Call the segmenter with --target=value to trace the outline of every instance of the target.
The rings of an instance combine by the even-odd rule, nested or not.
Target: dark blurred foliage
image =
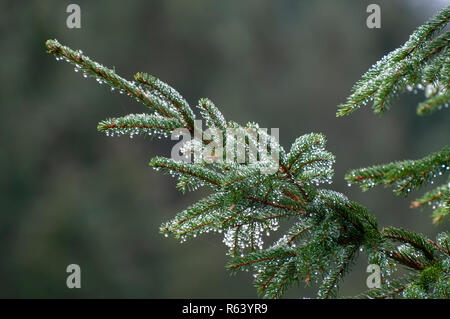
[[[279,127],[281,143],[287,148],[298,135],[311,132],[324,132],[328,138],[328,147],[337,157],[334,189],[367,206],[378,218],[380,225],[402,226],[431,235],[448,228],[448,224],[433,226],[428,211],[409,210],[410,198],[394,197],[391,191],[381,188],[365,193],[354,187],[348,188],[342,176],[349,169],[402,159],[422,157],[448,143],[450,131],[448,110],[423,118],[416,117],[415,108],[422,95],[404,95],[394,101],[393,109],[380,118],[366,108],[347,118],[335,118],[336,107],[349,93],[351,87],[369,67],[385,54],[404,43],[414,28],[428,19],[446,1],[376,1],[382,7],[382,29],[369,29],[365,26],[367,1],[169,1],[77,1],[82,11],[82,29],[68,29],[65,24],[68,1],[2,1],[0,5],[1,82],[0,175],[0,297],[230,298],[257,297],[249,272],[231,276],[224,268],[227,258],[220,237],[208,236],[182,244],[158,234],[159,225],[200,197],[201,193],[179,194],[172,179],[151,170],[147,165],[153,155],[170,155],[171,141],[151,141],[140,138],[108,138],[96,131],[97,122],[107,117],[145,111],[144,107],[74,73],[71,66],[60,62],[45,53],[44,41],[56,37],[60,42],[85,53],[102,64],[115,67],[118,73],[130,79],[137,70],[150,73],[175,86],[193,106],[200,97],[210,97],[227,117],[243,124],[250,120],[259,122],[262,127]],[[367,260],[363,256],[342,285],[341,295],[353,295],[365,289]],[[66,266],[72,263],[80,264],[82,271],[82,289],[66,288]],[[289,291],[286,297],[314,296],[315,288],[302,285]]]

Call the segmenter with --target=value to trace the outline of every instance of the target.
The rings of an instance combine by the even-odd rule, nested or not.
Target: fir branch
[[[224,130],[227,128],[227,124],[224,117],[214,104],[213,102],[206,98],[201,98],[203,99],[200,99],[197,107],[201,110],[201,114],[204,119],[205,119],[206,123],[209,127],[216,127],[222,130]]]
[[[296,261],[297,260],[293,259],[283,264],[275,271],[271,275],[258,290],[259,293],[265,293],[265,298],[280,298],[289,287],[291,285],[299,279],[297,275]],[[273,282],[275,277],[276,275],[276,283]]]
[[[350,202],[346,197],[339,193],[327,190],[319,190],[319,191],[315,198],[313,205],[315,211],[326,211],[330,213],[330,215],[337,216],[341,223],[343,223],[347,226],[351,226],[358,231],[357,235],[378,233],[378,226],[374,217],[370,215],[364,207],[354,202]]]
[[[157,170],[162,170],[167,172],[174,176],[177,175],[181,176],[186,175],[199,180],[209,185],[219,187],[222,185],[223,177],[222,175],[218,173],[204,167],[200,164],[195,163],[191,164],[186,163],[182,162],[178,162],[174,160],[162,157],[154,157],[151,161],[149,165]]]
[[[402,297],[412,299],[421,298],[448,299],[450,294],[450,273],[449,258],[436,262],[420,272],[417,277],[411,285],[404,289]]]
[[[117,136],[129,134],[131,138],[135,135],[159,135],[166,136],[175,129],[181,127],[181,124],[179,120],[172,118],[166,118],[158,115],[140,114],[130,114],[123,117],[115,118],[111,118],[100,122],[97,128],[100,131],[105,132],[106,135],[111,136],[117,135]]]
[[[426,267],[424,263],[420,261],[414,256],[410,256],[407,254],[396,251],[386,251],[389,257],[390,258],[399,263],[410,268],[415,270],[422,271]]]
[[[334,155],[325,150],[325,137],[321,134],[307,134],[296,139],[287,155],[277,140],[251,121],[245,127],[231,121],[227,122],[216,106],[209,99],[200,99],[198,107],[208,129],[231,130],[235,133],[243,133],[245,137],[241,142],[246,155],[262,141],[268,142],[265,151],[254,156],[257,162],[236,163],[234,157],[223,163],[204,160],[192,164],[161,157],[152,158],[149,166],[179,178],[178,187],[195,189],[207,185],[212,188],[212,194],[190,206],[161,226],[161,233],[183,240],[208,232],[224,233],[224,241],[232,258],[227,267],[231,270],[255,270],[255,285],[265,297],[280,298],[290,285],[303,279],[306,284],[323,278],[319,296],[327,298],[335,295],[339,283],[356,257],[358,249],[366,249],[370,259],[380,264],[385,274],[393,261],[420,272],[420,278],[407,286],[392,285],[372,295],[389,296],[404,291],[405,296],[414,295],[448,296],[448,233],[441,234],[435,241],[402,229],[386,228],[380,233],[375,219],[366,209],[337,192],[316,188],[322,182],[332,183]],[[419,113],[429,113],[447,103],[450,73],[447,54],[449,41],[449,32],[433,38],[448,22],[450,10],[448,6],[426,25],[419,27],[402,47],[390,53],[370,69],[355,86],[346,104],[341,106],[338,115],[348,114],[372,99],[376,112],[381,112],[387,107],[392,96],[416,84],[425,87],[427,99],[419,108]],[[61,45],[55,40],[47,40],[48,52],[75,65],[75,70],[109,85],[115,90],[126,93],[151,109],[155,114],[140,114],[108,119],[99,123],[98,129],[112,135],[156,134],[166,136],[176,128],[186,128],[193,133],[195,116],[185,99],[173,88],[151,75],[137,73],[133,82],[121,78],[115,72],[91,60],[83,54]],[[450,149],[444,149],[418,161],[405,161],[353,171],[347,178],[350,182],[359,182],[364,189],[380,184],[394,185],[396,193],[404,193],[433,179],[434,175],[446,173],[449,167]],[[448,213],[448,188],[440,188],[412,204],[418,206],[428,203],[445,203],[434,212],[441,214],[443,209]],[[268,248],[263,249],[263,234],[278,230],[280,221],[294,221],[290,229]],[[208,145],[208,141],[199,142],[194,139],[184,145],[183,151],[191,151]],[[221,135],[226,145],[236,141],[228,132]],[[390,249],[393,242],[404,243],[395,249]],[[276,152],[280,156],[276,164],[271,157]],[[429,282],[436,282],[435,289],[430,289]],[[266,175],[267,167],[276,168]]]
[[[271,174],[265,174],[261,172],[260,162],[259,163],[251,164],[239,166],[235,169],[231,171],[224,177],[223,186],[226,188],[238,189],[244,187],[251,187],[257,183],[261,183],[272,178]]]
[[[191,132],[193,132],[195,115],[189,105],[183,97],[172,87],[153,76],[145,73],[137,73],[135,76],[135,80],[140,83],[144,86],[154,91],[153,94],[157,93],[161,95],[165,99],[170,102],[173,107],[177,109],[180,114],[182,115],[184,123]]]
[[[431,205],[434,211],[433,216],[435,217],[432,222],[436,223],[441,222],[444,218],[450,214],[450,181],[448,183],[440,186],[426,193],[420,198],[412,202],[410,208],[416,208],[421,207],[426,204]]]
[[[288,241],[287,242],[288,245],[293,243],[295,240],[299,240],[297,239],[306,232],[311,229],[312,225],[306,226],[305,228],[302,224],[301,226],[302,226],[300,230],[295,232],[294,234],[290,235],[289,234],[293,232],[292,228],[288,233],[289,237]],[[299,225],[300,224],[296,224],[294,227],[294,229],[298,227]]]
[[[365,191],[377,185],[383,184],[387,186],[394,185],[394,194],[408,194],[411,190],[420,188],[424,183],[429,182],[433,183],[432,179],[439,175],[448,173],[450,162],[450,150],[447,146],[440,151],[432,154],[418,160],[408,160],[390,163],[388,164],[353,170],[346,174],[345,179],[350,183],[359,183],[362,189]]]
[[[388,284],[386,284],[379,288],[374,288],[369,290],[362,294],[356,296],[351,298],[362,299],[384,299],[393,297],[400,294],[407,288],[411,285],[418,276],[417,273],[411,273],[406,275],[401,278],[395,280]]]
[[[234,270],[242,268],[257,270],[255,274],[255,285],[258,289],[258,293],[263,294],[265,298],[279,298],[289,286],[298,281],[302,275],[299,271],[298,266],[299,261],[298,257],[300,253],[290,248],[282,246],[266,249],[268,250],[261,252],[254,252],[247,255],[248,256],[234,258],[231,263],[227,266],[229,270]]]
[[[385,109],[391,97],[398,92],[405,91],[408,83],[414,82],[419,85],[421,69],[428,63],[430,58],[438,54],[443,52],[448,45],[448,32],[435,39],[431,40],[432,36],[444,27],[448,22],[450,18],[450,6],[445,8],[424,25],[417,28],[403,46],[393,51],[384,57],[374,65],[363,75],[361,80],[352,88],[352,93],[347,99],[346,103],[339,105],[338,108],[337,116],[342,116],[347,115],[371,101],[374,101],[373,108],[376,113],[382,113]]]
[[[424,46],[420,49],[420,54],[417,56],[420,56],[420,64],[427,62],[430,58],[435,56],[438,53],[443,50],[445,51],[448,47],[450,43],[450,31],[447,31],[436,38],[432,40],[431,40]]]
[[[447,108],[448,106],[448,102],[450,99],[450,89],[449,91],[448,88],[443,92],[435,95],[422,102],[418,105],[417,112],[419,115],[430,114],[442,108],[444,104]]]
[[[417,110],[419,115],[428,114],[448,106],[450,78],[450,66],[448,53],[450,41],[450,31],[446,31],[439,35],[438,33],[447,25],[450,18],[450,5],[440,12],[426,24],[417,28],[404,45],[385,56],[367,71],[353,88],[352,93],[347,99],[347,103],[340,105],[337,115],[340,116],[348,114],[372,100],[375,113],[382,113],[389,103],[390,98],[399,92],[415,90],[414,87],[425,90],[426,101],[420,103]],[[353,183],[358,183],[364,191],[381,184],[394,187],[394,193],[407,195],[411,190],[418,189],[428,182],[433,183],[436,176],[448,173],[450,157],[450,152],[447,146],[440,151],[417,161],[408,160],[353,170],[346,175],[349,186]],[[438,207],[434,213],[434,223],[440,222],[450,209],[449,196],[445,195],[440,199]],[[419,207],[425,202],[431,203],[434,195],[432,192],[421,200],[413,202],[412,207]]]
[[[430,261],[435,260],[434,254],[435,248],[429,243],[427,238],[420,234],[414,233],[403,229],[391,227],[387,227],[382,230],[382,236],[386,238],[392,239],[400,242],[409,244],[416,249],[422,252],[426,258]]]
[[[199,217],[200,215],[213,210],[221,206],[221,203],[225,200],[222,196],[227,196],[227,194],[214,194],[201,200],[180,213],[171,221],[161,226],[160,231],[163,233],[179,233],[179,229],[184,226],[185,223],[191,221],[195,218]]]
[[[297,189],[305,202],[310,202],[310,200],[311,200],[309,195],[300,181],[297,180],[294,176],[287,168],[283,167],[282,166],[282,171],[288,179]]]
[[[292,174],[297,180],[300,179],[317,184],[330,181],[333,174],[332,165],[335,159],[333,155],[325,150],[326,138],[321,134],[308,134],[300,137],[295,140],[287,157],[287,164],[285,168],[286,172]],[[320,171],[320,175],[316,173]]]
[[[329,272],[330,273],[324,277],[321,287],[319,288],[318,295],[320,298],[327,299],[330,297],[335,296],[335,293],[338,287],[338,281],[343,277],[345,273],[349,268],[354,259],[359,247],[357,246],[351,246],[346,249],[342,256],[335,269]]]
[[[54,55],[57,60],[64,60],[69,63],[75,65],[75,72],[82,72],[84,78],[91,77],[96,78],[98,83],[101,84],[105,83],[111,86],[112,90],[116,90],[123,94],[125,93],[165,117],[170,117],[175,118],[179,117],[179,113],[174,109],[169,106],[167,102],[151,94],[134,82],[129,81],[121,77],[115,73],[115,70],[107,68],[85,56],[81,51],[75,51],[67,47],[62,45],[56,40],[47,40],[46,45],[49,53]]]
[[[271,202],[267,200],[266,200],[253,197],[249,197],[249,200],[255,202],[273,207],[279,208],[290,211],[293,211],[305,216],[309,214],[308,213],[300,208],[292,206],[280,204],[281,203]]]
[[[267,250],[255,253],[248,254],[244,256],[235,257],[228,263],[227,268],[231,270],[235,270],[239,268],[246,267],[255,264],[273,260],[280,260],[286,258],[297,256],[299,254],[291,250],[287,250],[282,247],[278,247],[275,249]]]
[[[448,83],[450,76],[450,57],[448,54],[448,47],[444,49],[447,51],[440,55],[436,57],[433,61],[433,63],[428,63],[424,68],[422,74],[422,79],[424,83],[428,84],[440,82],[443,83]]]
[[[428,242],[438,249],[440,251],[444,253],[448,256],[450,257],[450,250],[448,246],[448,242],[445,242],[445,247],[440,245],[434,241],[430,239],[428,239]]]

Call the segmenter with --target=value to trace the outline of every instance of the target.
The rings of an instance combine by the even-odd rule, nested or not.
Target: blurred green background
[[[450,131],[448,110],[423,118],[416,116],[416,107],[424,93],[404,95],[394,101],[392,109],[381,118],[365,108],[346,118],[335,118],[336,106],[345,100],[353,84],[377,60],[406,41],[411,32],[449,1],[380,1],[236,1],[77,1],[81,8],[81,29],[67,29],[66,24],[68,1],[2,1],[0,5],[1,84],[0,93],[0,298],[43,298],[253,298],[257,297],[250,272],[232,276],[224,269],[226,249],[217,236],[206,236],[183,244],[159,234],[159,225],[200,197],[201,193],[180,194],[175,188],[175,181],[148,168],[149,159],[156,155],[170,156],[171,141],[151,141],[141,138],[109,138],[96,131],[97,122],[108,117],[146,112],[143,106],[73,72],[73,66],[58,62],[45,52],[44,41],[55,37],[63,44],[78,49],[127,78],[139,71],[150,73],[173,85],[193,106],[200,97],[210,97],[228,118],[243,124],[252,119],[267,128],[279,127],[281,144],[288,148],[295,138],[308,132],[324,132],[328,138],[328,149],[337,156],[335,180],[331,187],[366,206],[378,217],[380,226],[401,226],[433,236],[438,232],[448,228],[448,224],[432,225],[429,212],[409,209],[410,198],[395,197],[389,189],[378,188],[364,194],[356,187],[347,187],[343,176],[349,169],[397,160],[422,157],[448,143]],[[365,289],[367,260],[363,254],[353,271],[346,278],[341,288],[341,295],[353,295]],[[382,29],[368,29],[366,7],[373,2],[381,4]],[[80,264],[82,289],[68,289],[66,267],[71,263]],[[315,288],[301,285],[285,294],[290,298],[314,296]]]

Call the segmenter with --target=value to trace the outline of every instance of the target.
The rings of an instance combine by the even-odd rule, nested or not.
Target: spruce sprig
[[[425,204],[432,205],[433,213],[433,223],[437,223],[441,222],[444,218],[450,214],[450,180],[445,184],[440,186],[424,194],[421,198],[417,199],[411,203],[411,208],[416,208],[424,206]]]
[[[347,115],[369,102],[373,100],[373,108],[375,113],[382,113],[389,105],[391,99],[395,94],[406,91],[424,90],[425,100],[418,105],[417,111],[419,115],[429,114],[448,106],[450,98],[450,31],[443,32],[450,19],[450,5],[442,10],[426,24],[417,28],[404,45],[385,56],[364,74],[361,80],[352,88],[352,94],[348,97],[347,102],[338,107],[337,116]],[[349,185],[359,184],[364,192],[378,185],[393,186],[395,194],[407,195],[411,191],[419,188],[428,183],[433,184],[436,177],[450,174],[450,149],[446,146],[441,150],[418,160],[409,160],[393,162],[387,164],[352,170],[345,176]],[[450,211],[448,185],[444,185],[429,192],[411,204],[411,208],[422,207],[424,203],[433,204],[433,223],[441,223]]]
[[[450,30],[434,38],[448,23],[450,19],[450,5],[441,11],[428,22],[415,30],[404,45],[385,56],[370,68],[352,88],[352,94],[348,97],[346,102],[338,106],[337,116],[347,115],[373,101],[373,111],[380,114],[388,108],[393,97],[401,92],[411,91],[415,88],[422,89],[426,88],[430,91],[435,91],[437,96],[444,95],[448,96],[449,83],[448,71],[435,73],[435,71],[443,67],[448,68],[448,48],[450,41]],[[448,106],[446,98],[439,98],[435,97],[432,101],[428,100],[419,106],[418,110],[419,114],[431,113],[441,105]],[[430,79],[431,74],[434,78]]]
[[[322,188],[321,185],[332,183],[334,156],[325,149],[325,135],[315,133],[303,135],[295,140],[288,153],[273,137],[260,130],[257,123],[242,125],[226,119],[210,99],[200,99],[197,107],[207,129],[198,131],[203,136],[208,135],[208,130],[219,129],[224,146],[233,145],[247,154],[259,142],[252,132],[257,131],[267,143],[264,150],[280,156],[275,169],[267,173],[267,168],[275,163],[268,156],[260,153],[251,155],[258,161],[237,161],[238,157],[215,153],[216,149],[208,148],[213,140],[189,141],[182,146],[185,153],[206,152],[211,159],[188,162],[162,157],[154,157],[149,166],[178,178],[178,188],[194,190],[200,187],[209,187],[211,194],[193,204],[162,225],[160,231],[166,236],[170,235],[182,241],[209,232],[222,233],[231,258],[227,266],[231,271],[253,270],[258,292],[269,298],[280,298],[292,284],[320,283],[318,297],[325,298],[336,297],[340,283],[362,250],[369,256],[369,261],[380,266],[383,278],[383,288],[366,293],[367,297],[389,297],[395,295],[418,298],[435,297],[448,297],[450,266],[449,233],[441,233],[434,242],[422,235],[398,228],[386,228],[380,231],[375,217],[364,207],[350,200],[341,193]],[[97,129],[109,135],[157,135],[164,138],[177,129],[184,129],[195,134],[197,126],[195,114],[185,99],[172,87],[153,76],[138,72],[132,82],[117,75],[114,69],[107,68],[89,58],[80,51],[75,51],[54,40],[47,40],[46,45],[49,53],[75,66],[75,71],[110,86],[112,90],[125,93],[148,108],[150,114],[133,114],[101,121]],[[348,114],[370,99],[374,99],[375,112],[383,112],[394,92],[423,77],[440,87],[431,93],[427,106],[420,108],[425,113],[435,109],[448,89],[448,65],[448,59],[442,55],[448,51],[448,33],[432,38],[449,20],[449,8],[446,8],[428,23],[417,30],[403,47],[384,58],[366,73],[356,86],[346,105],[340,107],[339,115]],[[377,184],[394,184],[398,193],[402,193],[408,188],[416,188],[432,179],[431,175],[448,170],[449,150],[445,149],[419,161],[405,161],[353,171],[348,179],[369,188]],[[448,188],[442,187],[415,202],[414,207],[430,202],[448,203]],[[391,283],[387,280],[397,265],[403,265],[417,275]],[[290,223],[288,230],[268,245],[264,244],[271,232],[277,232],[281,223]],[[244,139],[236,139],[227,129],[246,134]]]
[[[360,169],[351,170],[345,177],[349,184],[355,183],[359,184],[364,191],[369,189],[378,185],[393,186],[395,194],[408,194],[411,190],[420,188],[426,183],[432,183],[435,178],[449,173],[450,165],[450,150],[447,146],[440,151],[429,155],[419,160],[411,160],[399,161],[382,165],[378,165]]]

